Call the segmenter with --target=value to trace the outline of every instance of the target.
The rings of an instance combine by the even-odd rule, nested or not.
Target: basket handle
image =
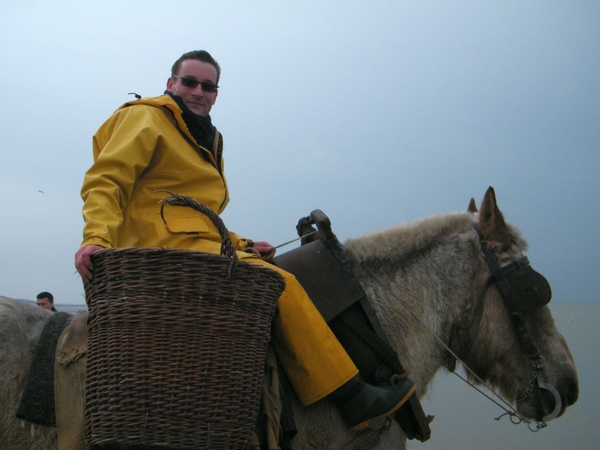
[[[231,258],[231,262],[228,269],[228,278],[233,278],[234,272],[237,265],[238,259],[235,248],[232,243],[230,235],[221,218],[207,206],[190,197],[184,195],[172,193],[166,190],[159,190],[155,192],[166,192],[171,195],[158,201],[161,205],[161,218],[166,225],[163,211],[166,204],[173,206],[182,206],[189,207],[206,215],[213,223],[216,227],[222,240],[220,254]]]

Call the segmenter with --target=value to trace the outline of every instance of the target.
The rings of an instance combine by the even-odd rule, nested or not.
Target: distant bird
[[[38,192],[44,194],[44,191],[40,190],[38,190]]]

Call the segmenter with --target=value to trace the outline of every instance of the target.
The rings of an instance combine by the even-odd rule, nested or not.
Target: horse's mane
[[[356,238],[350,238],[344,244],[352,254],[354,259],[358,262],[373,258],[384,259],[395,259],[418,251],[425,246],[429,246],[431,242],[458,232],[463,232],[466,228],[471,227],[475,216],[468,213],[448,213],[440,214],[384,229],[377,230]]]
[[[371,232],[355,238],[350,238],[345,241],[344,245],[357,263],[374,258],[386,260],[400,258],[408,254],[413,254],[437,241],[443,240],[451,235],[462,233],[472,228],[478,217],[477,214],[465,212],[439,214]],[[508,228],[511,234],[512,241],[523,251],[527,249],[528,245],[522,237],[519,229],[507,223]]]

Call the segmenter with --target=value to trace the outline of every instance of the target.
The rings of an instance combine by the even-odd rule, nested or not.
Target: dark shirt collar
[[[212,150],[213,142],[216,130],[212,123],[210,115],[205,117],[194,113],[186,106],[183,100],[180,96],[176,95],[169,91],[165,91],[177,104],[182,110],[182,117],[188,128],[188,129],[198,144],[207,149]]]

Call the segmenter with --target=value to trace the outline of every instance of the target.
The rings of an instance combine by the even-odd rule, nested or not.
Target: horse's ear
[[[505,249],[509,247],[510,243],[510,236],[502,214],[497,205],[495,193],[493,187],[489,187],[485,195],[481,205],[479,217],[479,224],[486,239],[490,243],[494,243]]]
[[[478,212],[478,211],[474,198],[471,198],[468,206],[468,210],[467,211],[474,214]]]

